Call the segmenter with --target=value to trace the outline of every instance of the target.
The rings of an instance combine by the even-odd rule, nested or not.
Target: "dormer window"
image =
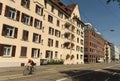
[[[39,7],[41,6],[36,5],[36,13],[40,15],[43,15],[43,8]]]
[[[21,5],[26,8],[29,8],[30,6],[30,0],[21,0]]]

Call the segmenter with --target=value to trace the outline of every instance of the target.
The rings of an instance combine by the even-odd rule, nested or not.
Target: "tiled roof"
[[[77,4],[72,4],[67,6],[63,4],[60,0],[51,0],[54,4],[63,10],[64,12],[70,16],[71,16],[72,13],[76,5]]]

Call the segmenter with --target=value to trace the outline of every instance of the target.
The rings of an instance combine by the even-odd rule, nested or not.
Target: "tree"
[[[111,1],[115,2],[119,2],[118,3],[120,7],[120,0],[108,0],[106,1],[108,5]]]

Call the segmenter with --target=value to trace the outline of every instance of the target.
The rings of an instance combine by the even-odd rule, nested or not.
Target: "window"
[[[26,57],[27,53],[27,47],[21,47],[21,55],[20,56]]]
[[[5,16],[11,19],[19,21],[20,13],[20,11],[18,11],[15,9],[8,6],[6,6],[5,12]]]
[[[8,25],[3,24],[2,35],[3,36],[14,38],[17,38],[17,35],[18,29]]]
[[[46,51],[45,57],[48,59],[52,59],[53,55],[53,51],[47,50]]]
[[[84,42],[81,38],[81,44],[82,46]]]
[[[10,56],[15,57],[15,53],[16,47],[17,46],[7,45],[0,44],[0,56]]]
[[[47,7],[47,0],[44,0],[44,3],[46,9]]]
[[[39,7],[41,6],[36,5],[36,13],[40,15],[43,15],[43,8]]]
[[[59,45],[59,41],[56,41],[55,47],[57,47],[58,49]]]
[[[79,54],[77,54],[77,59],[79,59]]]
[[[29,32],[25,30],[23,30],[23,33],[22,40],[27,41],[28,41],[28,38]]]
[[[2,3],[0,3],[0,16],[2,12]]]
[[[14,57],[15,56],[16,46],[8,45],[0,44],[0,56],[10,56]]]
[[[77,43],[79,43],[79,38],[77,38]]]
[[[61,21],[57,20],[57,26],[60,26],[60,22]]]
[[[42,27],[42,21],[41,21],[37,19],[35,19],[34,26],[37,28],[41,29]]]
[[[31,17],[23,13],[22,14],[21,22],[25,23],[23,24],[31,25],[32,27],[33,17]]]
[[[80,51],[83,52],[84,49],[83,48],[82,46]]]
[[[83,55],[80,55],[80,59],[83,59]]]
[[[80,46],[76,46],[76,51],[80,51]]]
[[[55,10],[54,6],[51,6],[51,12],[55,13],[54,12],[54,8]]]
[[[49,27],[49,33],[50,35],[54,35],[54,29],[51,27]]]
[[[53,39],[48,38],[48,45],[49,47],[53,47]]]
[[[33,34],[33,42],[40,43],[41,39],[41,35],[34,33]]]
[[[55,51],[55,59],[57,59],[58,55],[58,53],[59,52]]]
[[[53,22],[53,17],[49,15],[48,16],[48,22],[54,23]]]
[[[21,5],[26,8],[29,8],[30,6],[30,0],[21,0]]]
[[[61,32],[59,30],[55,30],[55,35],[56,37],[60,37]]]
[[[61,18],[63,18],[63,13],[59,11],[58,12],[58,16]]]
[[[3,52],[3,56],[11,56],[11,46],[4,46]]]
[[[40,57],[39,56],[40,49],[34,48],[32,48],[32,52],[31,57],[36,58]]]

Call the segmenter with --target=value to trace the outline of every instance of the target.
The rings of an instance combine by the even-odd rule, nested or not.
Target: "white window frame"
[[[16,13],[17,15],[16,10],[9,9],[9,13],[8,17],[15,20],[16,18]]]
[[[60,11],[58,11],[58,16],[61,18],[63,18],[63,13]]]
[[[7,27],[6,30],[7,28],[6,36],[9,37],[14,37],[14,32],[15,28],[13,28]]]
[[[58,53],[59,52],[55,51],[55,59],[57,59],[58,55]]]
[[[12,46],[4,46],[3,55],[4,56],[11,56],[12,54]]]
[[[40,39],[38,34],[36,34],[35,37],[35,42],[39,43],[39,39]]]
[[[34,58],[38,58],[38,54],[39,50],[38,49],[34,49],[33,52],[33,56]]]
[[[42,15],[42,8],[38,6],[37,7],[37,14]]]
[[[36,21],[35,26],[37,27],[35,28],[40,28],[41,24],[42,24],[41,21],[37,20]]]
[[[25,15],[24,16],[24,23],[29,25],[30,23],[30,17]]]
[[[24,0],[25,4],[24,2],[24,7],[27,7],[28,0]]]

